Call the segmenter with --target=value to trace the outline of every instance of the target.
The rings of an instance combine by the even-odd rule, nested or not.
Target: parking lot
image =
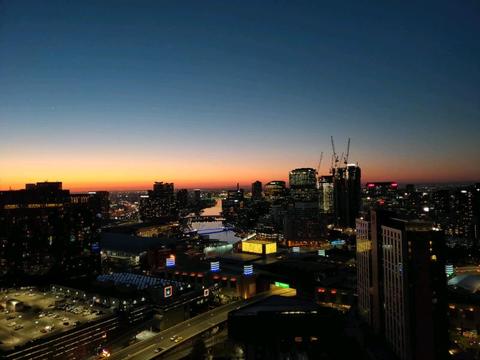
[[[21,288],[19,289],[7,289],[0,292],[0,350],[7,351],[17,346],[21,346],[32,340],[63,332],[81,324],[98,319],[112,312],[85,295],[78,296],[49,291],[42,292],[34,288]],[[23,304],[23,310],[20,305],[16,311],[6,304],[10,301],[16,304]]]

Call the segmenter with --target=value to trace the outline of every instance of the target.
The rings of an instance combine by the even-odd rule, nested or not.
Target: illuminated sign
[[[335,240],[331,241],[331,245],[334,246],[341,246],[345,245],[345,240],[337,239],[339,240]]]
[[[97,255],[100,251],[100,244],[97,242],[96,242],[91,245],[91,249],[93,253],[97,253]]]
[[[275,282],[274,285],[278,287],[285,288],[290,288],[289,284],[280,282]]]
[[[318,255],[321,256],[325,257],[326,255],[325,249],[321,249],[319,250],[318,251]]]
[[[173,292],[173,287],[171,286],[166,286],[164,289],[164,297],[167,298],[172,296]]]
[[[209,289],[207,288],[208,289],[204,289],[204,294],[203,292],[204,297],[208,297],[209,295]]]
[[[210,262],[210,271],[212,272],[216,272],[220,271],[220,265],[219,261],[213,261],[215,262]]]
[[[166,267],[171,267],[175,266],[175,257],[174,255],[170,255],[167,259],[166,257]]]
[[[455,274],[454,266],[450,264],[446,264],[448,265],[445,265],[445,271],[447,276],[451,276]]]
[[[244,265],[244,272],[243,270],[244,275],[252,275],[253,273],[253,265]]]

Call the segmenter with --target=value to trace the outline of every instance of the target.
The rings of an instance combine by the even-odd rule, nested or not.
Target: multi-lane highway
[[[276,289],[256,295],[249,299],[239,301],[222,306],[171,327],[146,340],[133,344],[111,355],[110,359],[117,360],[123,359],[140,360],[144,360],[151,359],[167,352],[176,346],[226,321],[230,311],[252,304],[273,295],[292,296],[296,293],[294,289]],[[170,338],[175,337],[181,339],[176,342]]]

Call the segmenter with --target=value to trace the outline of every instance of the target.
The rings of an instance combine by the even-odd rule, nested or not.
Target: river
[[[207,235],[210,239],[214,239],[227,242],[231,244],[235,243],[241,240],[241,238],[236,236],[234,231],[230,230],[226,231],[218,232]],[[212,222],[192,222],[192,228],[197,229],[201,235],[203,231],[204,232],[208,232],[209,229],[220,229],[224,227],[223,221],[214,221]],[[217,198],[215,205],[211,207],[202,210],[202,215],[213,216],[217,216],[221,214],[222,209],[221,200]]]

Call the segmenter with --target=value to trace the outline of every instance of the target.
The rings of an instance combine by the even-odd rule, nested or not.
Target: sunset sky
[[[190,1],[36,1],[8,0],[0,2],[0,189],[21,188],[28,182],[61,180],[71,190],[104,189],[149,189],[154,181],[173,181],[177,187],[219,187],[288,178],[288,171],[297,167],[316,167],[321,151],[325,152],[321,173],[328,173],[331,152],[330,135],[336,139],[337,153],[345,150],[347,137],[352,137],[350,160],[361,165],[363,181],[386,180],[421,183],[480,181],[480,4],[475,0],[422,2],[378,1]]]

